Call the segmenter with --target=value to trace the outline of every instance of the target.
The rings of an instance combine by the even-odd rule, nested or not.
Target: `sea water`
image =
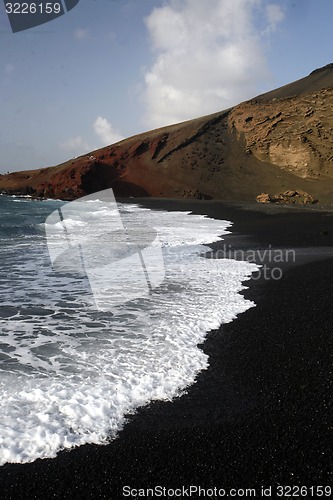
[[[204,258],[210,243],[221,239],[230,232],[232,221],[216,220],[182,211],[149,210],[134,204],[118,204],[119,215],[143,232],[153,227],[157,232],[164,262],[164,280],[148,294],[120,304],[111,311],[97,310],[87,277],[59,271],[52,266],[48,250],[45,221],[49,215],[65,203],[56,200],[36,201],[27,198],[0,196],[0,465],[9,462],[28,462],[39,458],[54,457],[59,450],[89,443],[103,444],[115,438],[126,422],[126,418],[139,407],[153,400],[172,400],[182,394],[196,379],[197,375],[209,366],[209,357],[198,347],[209,331],[235,319],[238,314],[255,305],[239,293],[246,287],[242,284],[258,269],[256,265],[235,260]]]

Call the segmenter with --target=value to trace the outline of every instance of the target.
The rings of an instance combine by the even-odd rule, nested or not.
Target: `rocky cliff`
[[[316,92],[292,97],[262,102],[255,99],[238,106],[229,114],[229,129],[235,128],[239,139],[244,138],[248,154],[252,154],[259,160],[268,162],[303,178],[312,178],[333,177],[333,87]]]
[[[309,76],[227,110],[179,124],[147,132],[92,152],[54,167],[18,172],[0,176],[0,191],[8,193],[20,193],[43,197],[54,197],[70,200],[111,186],[117,196],[140,196],[200,198],[230,200],[254,200],[259,193],[274,193],[290,190],[300,190],[309,193],[323,203],[333,203],[333,63],[312,72]]]

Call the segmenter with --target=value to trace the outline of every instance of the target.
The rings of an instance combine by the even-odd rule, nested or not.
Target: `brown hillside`
[[[37,170],[17,172],[0,177],[0,190],[9,193],[24,193],[38,196],[71,199],[110,187],[114,189],[116,196],[137,196],[210,198],[235,201],[242,200],[254,200],[261,192],[273,194],[283,191],[299,189],[308,192],[322,203],[333,203],[333,64],[312,73],[307,77],[222,112],[144,133],[56,166]]]
[[[308,76],[261,95],[255,98],[259,100],[271,100],[275,98],[278,99],[295,96],[298,96],[305,93],[317,92],[325,88],[332,88],[333,82],[333,63],[317,69],[312,72]]]

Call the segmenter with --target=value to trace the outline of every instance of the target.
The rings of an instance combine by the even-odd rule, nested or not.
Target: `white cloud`
[[[62,150],[67,151],[75,152],[79,154],[82,154],[86,152],[91,150],[90,146],[87,144],[81,136],[77,136],[75,137],[69,138],[69,139],[61,143],[59,146]]]
[[[78,39],[76,40],[81,40],[86,39],[89,35],[89,30],[87,29],[81,28],[77,28],[74,32],[74,38]]]
[[[285,18],[285,14],[283,10],[280,5],[274,4],[270,4],[266,6],[266,14],[268,22],[268,31],[275,31],[278,24],[278,23],[282,22]]]
[[[99,138],[103,146],[115,143],[125,138],[117,131],[113,129],[112,125],[109,123],[107,119],[100,116],[98,116],[92,125],[93,129],[95,133]],[[79,136],[72,137],[63,142],[59,144],[60,149],[70,152],[77,155],[83,154],[90,151],[97,149],[102,146],[89,145],[81,135],[77,135]]]
[[[109,123],[107,119],[100,116],[98,116],[93,124],[94,131],[101,141],[103,146],[116,143],[116,142],[120,141],[125,138],[116,130],[114,130],[113,126]]]
[[[202,0],[169,0],[161,7],[155,8],[145,20],[153,48],[156,54],[154,64],[145,74],[145,87],[144,98],[146,105],[145,123],[150,127],[157,127],[225,109],[255,95],[258,85],[268,77],[268,73],[262,41],[256,29],[254,17],[259,15],[262,0],[209,0],[209,6]],[[271,3],[266,10],[262,9],[271,28],[283,19],[281,8]]]

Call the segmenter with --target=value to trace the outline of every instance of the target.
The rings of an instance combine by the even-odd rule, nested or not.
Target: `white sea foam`
[[[206,245],[227,233],[231,223],[182,212],[153,211],[126,204],[121,210],[123,218],[130,218],[131,223],[142,230],[149,226],[157,229],[163,249],[166,276],[164,282],[149,295],[117,306],[113,313],[95,311],[87,280],[58,273],[51,268],[44,239],[40,236],[33,245],[13,248],[7,247],[1,262],[5,269],[0,279],[1,305],[2,309],[0,353],[0,463],[33,461],[38,458],[54,457],[59,450],[87,443],[104,443],[115,437],[125,423],[126,415],[134,412],[136,408],[156,399],[171,400],[193,383],[199,372],[208,367],[209,359],[197,345],[203,341],[208,331],[234,319],[237,315],[254,305],[239,293],[244,287],[241,283],[250,278],[252,272],[258,269],[254,264],[230,260],[205,259],[201,254],[208,249]]]

